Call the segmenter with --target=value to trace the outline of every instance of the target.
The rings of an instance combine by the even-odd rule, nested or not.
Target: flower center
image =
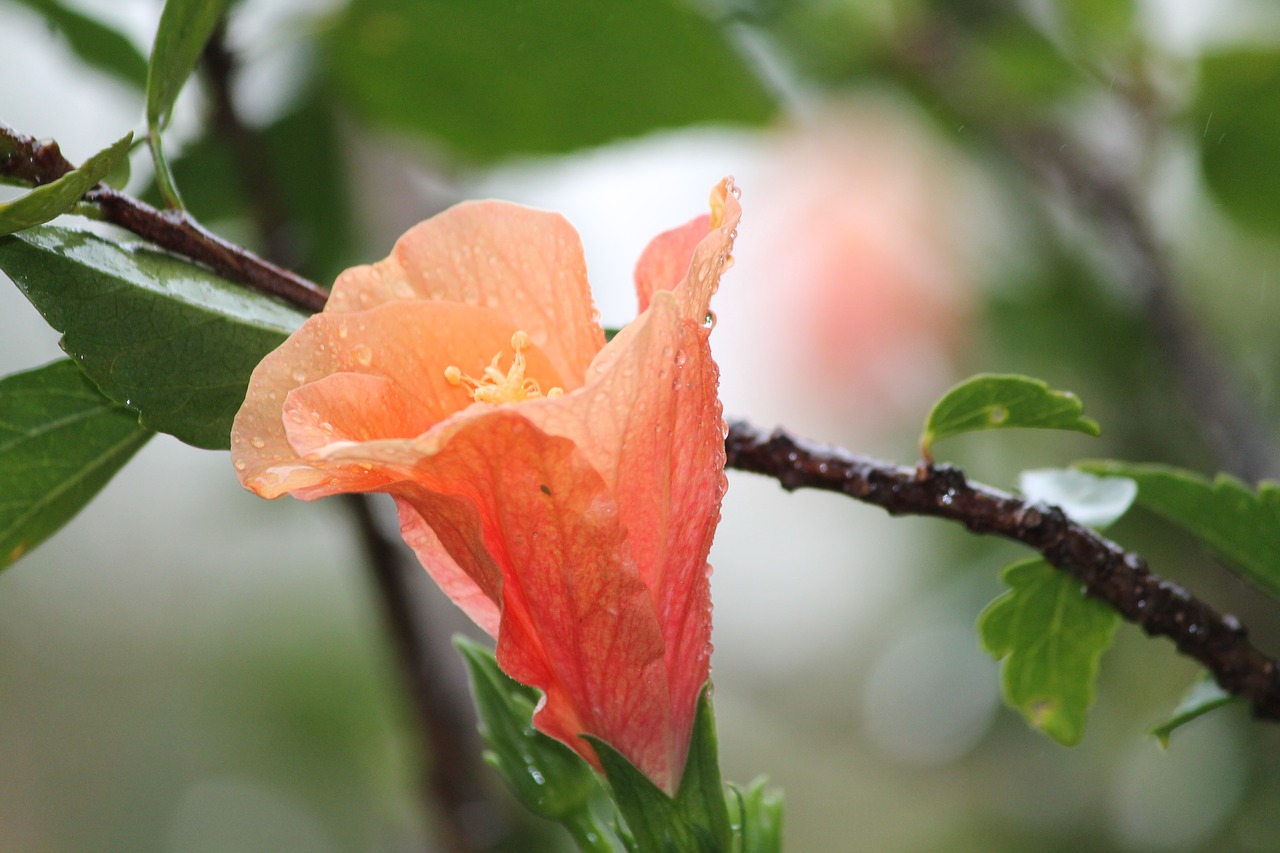
[[[522,351],[528,346],[529,336],[523,330],[514,332],[510,343],[514,353],[513,364],[505,375],[498,366],[502,353],[496,353],[479,379],[463,374],[458,366],[450,365],[444,371],[444,378],[452,385],[465,387],[474,401],[497,405],[544,397],[537,380],[525,376],[526,362]],[[547,398],[563,395],[563,388],[552,386],[545,394]]]

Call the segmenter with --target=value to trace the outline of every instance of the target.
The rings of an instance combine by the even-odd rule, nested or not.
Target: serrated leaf
[[[468,667],[472,689],[481,722],[481,733],[490,749],[487,760],[502,775],[517,798],[527,808],[544,818],[564,822],[589,809],[591,800],[601,789],[594,771],[583,759],[565,745],[536,730],[532,724],[532,715],[539,698],[538,690],[518,683],[502,672],[490,651],[463,637],[454,637],[454,644],[463,655]]]
[[[89,65],[105,72],[139,89],[145,86],[147,71],[147,61],[127,37],[100,21],[54,0],[14,0],[18,3],[39,12],[49,24],[61,32],[74,52]]]
[[[88,191],[102,180],[120,160],[126,159],[133,134],[129,133],[107,148],[92,156],[79,168],[69,172],[53,182],[39,186],[7,203],[0,203],[0,237],[45,223],[70,210]]]
[[[325,47],[331,79],[347,106],[382,124],[444,142],[470,160],[490,160],[515,154],[565,152],[663,128],[718,122],[763,123],[775,113],[773,99],[757,75],[715,24],[678,0],[546,0],[535,4],[488,0],[353,0],[331,28]]]
[[[1076,469],[1036,469],[1023,471],[1019,476],[1019,489],[1028,502],[1038,502],[1057,506],[1063,510],[1076,522],[1100,530],[1112,524],[1127,512],[1137,496],[1138,488],[1134,481],[1123,477],[1100,477]]]
[[[1112,642],[1120,618],[1103,603],[1084,597],[1079,581],[1038,558],[1009,565],[1001,577],[1011,589],[991,603],[978,618],[978,630],[984,648],[997,659],[1003,659],[1002,688],[1005,702],[1022,713],[1030,724],[1066,746],[1076,744],[1084,732],[1088,708],[1093,704],[1100,658]]]
[[[1036,379],[1015,375],[979,374],[968,379],[946,392],[929,413],[921,440],[921,449],[925,459],[932,459],[932,445],[938,440],[967,432],[1008,428],[1034,428],[1072,430],[1095,436],[1101,434],[1098,423],[1083,415],[1083,404],[1078,397],[1070,392],[1050,389],[1047,383]]]
[[[231,423],[242,402],[252,369],[306,318],[301,313],[169,255],[145,247],[118,244],[90,233],[46,224],[0,240],[0,265],[53,327],[63,333],[62,347],[109,398],[139,410],[143,425],[201,448],[227,449]]]
[[[1170,736],[1177,729],[1208,713],[1232,703],[1239,698],[1219,687],[1210,675],[1206,674],[1192,686],[1173,713],[1169,720],[1151,729],[1149,733],[1158,738],[1162,748],[1168,748]]]
[[[0,569],[8,566],[42,542],[79,512],[153,434],[138,424],[137,413],[106,399],[69,360],[61,360],[44,367],[0,379],[0,484]]]
[[[148,128],[155,135],[167,122],[177,97],[193,71],[205,46],[226,9],[227,0],[167,0],[160,19],[149,62],[146,86],[146,116]]]
[[[1239,221],[1269,230],[1273,234],[1280,231],[1280,178],[1274,169],[1275,153],[1280,146],[1280,98],[1275,97],[1280,85],[1280,53],[1268,47],[1251,47],[1204,55],[1199,70],[1199,92],[1190,115],[1189,129],[1200,148],[1201,164],[1207,185],[1226,210]]]
[[[1075,467],[1095,473],[1128,477],[1138,485],[1137,503],[1190,532],[1248,579],[1274,596],[1280,597],[1280,483],[1265,481],[1254,491],[1241,481],[1227,474],[1218,474],[1213,481],[1197,473],[1164,465],[1127,463],[1119,461],[1091,461],[1079,463]]]

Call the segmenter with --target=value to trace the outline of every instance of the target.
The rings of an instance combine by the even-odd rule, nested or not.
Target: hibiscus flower
[[[698,695],[709,674],[711,612],[707,558],[724,490],[724,423],[717,395],[718,371],[709,353],[710,299],[729,264],[740,212],[733,183],[727,178],[712,191],[711,212],[652,240],[636,268],[640,315],[607,344],[590,296],[580,239],[568,221],[555,214],[495,201],[462,203],[408,231],[384,261],[347,270],[337,279],[330,302],[257,367],[232,432],[233,464],[244,486],[267,498],[288,494],[307,500],[344,492],[386,492],[396,500],[403,537],[444,592],[497,641],[497,660],[512,677],[544,692],[534,725],[596,762],[585,733],[610,743],[661,788],[673,793],[684,767]]]

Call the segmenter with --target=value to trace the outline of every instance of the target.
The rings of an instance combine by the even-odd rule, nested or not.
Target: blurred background
[[[979,370],[1026,373],[1080,394],[1105,437],[1015,432],[955,438],[937,450],[982,482],[1013,489],[1019,471],[1105,455],[1237,473],[1249,480],[1275,476],[1280,299],[1280,9],[1265,0],[991,0],[541,0],[242,0],[182,98],[166,143],[188,208],[213,229],[327,284],[343,266],[380,259],[406,227],[462,198],[499,197],[564,212],[581,231],[604,324],[622,326],[635,312],[630,268],[649,238],[702,212],[712,185],[732,173],[744,193],[736,262],[714,301],[725,413],[910,465],[928,405],[956,380]],[[0,851],[410,851],[444,848],[417,792],[421,749],[351,517],[341,502],[263,501],[238,488],[227,458],[158,435],[64,532],[0,575]],[[786,846],[793,851],[1268,851],[1280,849],[1280,730],[1232,706],[1177,732],[1167,753],[1149,736],[1199,674],[1196,666],[1125,625],[1104,660],[1098,700],[1080,746],[1060,748],[999,703],[998,666],[978,648],[973,619],[1001,591],[997,571],[1022,552],[933,520],[897,519],[833,495],[783,493],[776,482],[733,472],[714,553],[715,685],[724,775],[743,784],[763,772],[786,793]],[[146,58],[162,5],[158,0],[0,0],[0,119],[24,133],[57,140],[75,163],[141,124]],[[1280,653],[1277,604],[1244,586],[1188,540],[1135,510],[1110,532],[1162,573],[1247,622],[1261,648]],[[522,816],[483,767],[489,796],[461,815],[476,850],[568,850],[560,831]],[[0,288],[0,372],[18,372],[58,357],[57,337],[13,287]],[[442,638],[467,627],[431,587],[422,587],[429,621]],[[128,190],[155,200],[148,160],[138,152]],[[442,691],[457,697],[460,666],[443,646]]]

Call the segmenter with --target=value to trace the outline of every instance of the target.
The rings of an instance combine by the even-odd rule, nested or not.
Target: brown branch
[[[812,488],[837,492],[881,507],[892,513],[934,516],[961,523],[975,533],[1001,536],[1038,550],[1050,563],[1079,579],[1089,595],[1105,603],[1150,635],[1170,637],[1180,652],[1204,664],[1224,690],[1248,700],[1260,718],[1280,720],[1280,679],[1277,662],[1256,649],[1247,639],[1247,630],[1232,616],[1220,614],[1181,588],[1150,573],[1143,558],[1072,522],[1056,507],[1034,505],[967,480],[961,471],[947,467],[901,468],[852,455],[841,449],[812,445],[778,430],[768,435],[743,421],[730,422],[726,441],[727,467],[773,477],[786,489]],[[151,228],[163,247],[185,255],[184,245],[165,241],[170,233],[161,228]],[[238,256],[248,265],[266,263],[241,249]],[[164,214],[143,206],[141,215],[164,218]],[[292,300],[302,308],[319,310],[311,301]],[[253,278],[242,276],[237,279],[254,288]]]
[[[776,478],[786,490],[809,488],[837,492],[880,507],[892,514],[932,516],[959,522],[975,533],[1001,536],[1040,551],[1047,561],[1080,580],[1087,595],[1104,602],[1149,635],[1169,637],[1181,653],[1202,662],[1223,689],[1248,700],[1259,717],[1280,721],[1280,681],[1276,662],[1257,650],[1247,639],[1247,631],[1234,617],[1221,614],[1180,587],[1149,572],[1143,557],[1127,551],[1089,529],[1071,521],[1056,507],[1030,503],[967,480],[962,471],[951,467],[900,468],[853,455],[841,449],[813,445],[777,429],[770,436],[742,421],[731,422],[726,443],[728,467]]]
[[[327,292],[315,284],[211,233],[188,215],[175,211],[160,211],[140,201],[104,185],[98,185],[84,196],[83,200],[98,207],[106,220],[168,250],[198,263],[223,276],[311,311],[321,311],[327,299]],[[0,152],[7,154],[0,162],[0,173],[37,185],[52,182],[74,168],[62,155],[56,143],[42,143],[0,124]]]

